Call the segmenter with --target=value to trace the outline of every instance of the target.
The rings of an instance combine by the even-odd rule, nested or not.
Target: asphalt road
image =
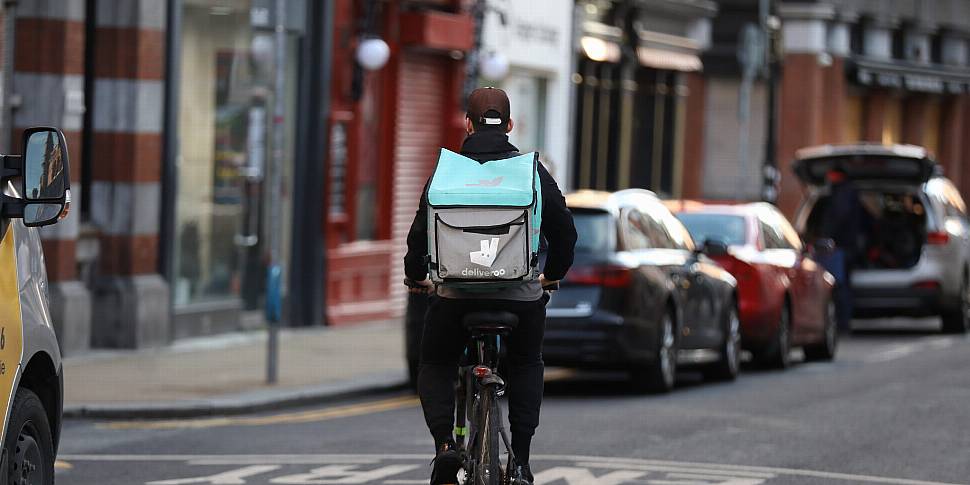
[[[680,374],[678,390],[667,396],[647,396],[630,393],[620,375],[551,373],[559,377],[547,383],[540,430],[534,442],[533,463],[538,483],[562,485],[677,484],[866,484],[970,483],[970,338],[939,335],[929,331],[879,331],[844,339],[835,363],[799,364],[785,372],[748,369],[736,383],[708,384],[690,372]],[[249,416],[194,420],[137,422],[70,421],[66,424],[57,469],[59,484],[137,485],[240,484],[427,484],[432,449],[415,397],[402,393],[316,407]]]

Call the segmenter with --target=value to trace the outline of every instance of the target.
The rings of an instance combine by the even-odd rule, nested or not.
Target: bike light
[[[491,369],[486,366],[479,365],[473,368],[473,374],[478,378],[483,378],[487,377],[491,375]]]
[[[931,232],[927,234],[927,244],[936,245],[946,245],[949,241],[949,233],[945,231],[938,231],[936,232]]]

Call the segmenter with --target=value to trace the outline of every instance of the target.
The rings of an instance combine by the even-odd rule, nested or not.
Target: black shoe
[[[511,481],[512,485],[533,485],[534,481],[533,475],[528,464],[516,466]]]
[[[434,485],[457,484],[457,473],[461,466],[461,463],[456,444],[448,440],[439,447],[435,458],[433,461],[433,467],[430,484]]]

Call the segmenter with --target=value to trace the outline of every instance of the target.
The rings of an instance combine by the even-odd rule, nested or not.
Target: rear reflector
[[[931,232],[927,234],[927,244],[936,245],[943,245],[949,243],[949,233],[944,231],[939,231],[937,232]]]
[[[629,286],[632,279],[630,269],[625,267],[617,266],[593,266],[591,267],[581,267],[571,269],[566,277],[566,281],[570,283],[592,285],[615,288]]]
[[[473,373],[476,377],[480,378],[484,378],[492,374],[490,367],[480,365],[473,368]]]
[[[912,287],[915,288],[920,289],[937,290],[941,288],[941,284],[937,281],[923,281],[913,284]]]

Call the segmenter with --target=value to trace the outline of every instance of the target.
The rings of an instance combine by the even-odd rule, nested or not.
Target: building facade
[[[700,55],[710,47],[710,20],[717,12],[716,3],[704,0],[679,1],[663,0],[636,1],[610,0],[581,0],[576,2],[575,67],[575,108],[573,114],[573,182],[574,187],[610,190],[634,187],[650,189],[660,194],[677,197],[694,192],[701,153],[697,150],[702,140],[703,65]]]
[[[71,150],[74,208],[65,222],[42,230],[49,273],[52,311],[62,346],[68,355],[93,347],[139,348],[162,345],[179,338],[262,326],[271,242],[277,237],[281,265],[284,325],[337,324],[397,315],[403,308],[402,265],[404,240],[424,182],[433,167],[438,147],[459,145],[464,130],[461,98],[465,53],[472,47],[473,24],[462,1],[337,0],[333,2],[254,0],[41,0],[11,3],[5,12],[17,55],[4,66],[12,76],[12,123],[7,129],[15,141],[28,125],[54,125],[65,131]],[[383,38],[391,51],[386,65],[373,72],[363,71],[353,55],[362,39]],[[275,42],[277,22],[282,26],[282,48]]]
[[[503,80],[483,80],[480,84],[493,84],[506,90],[511,100],[512,115],[515,125],[510,135],[510,141],[522,151],[539,151],[541,159],[561,186],[569,186],[570,126],[570,105],[571,101],[573,6],[571,2],[562,0],[540,0],[525,2],[506,0],[488,0],[489,9],[484,18],[482,37],[482,54],[486,56],[499,55],[507,61],[510,69]]]
[[[970,189],[970,174],[962,166],[968,152],[967,94],[970,80],[968,41],[970,34],[970,3],[958,0],[829,0],[796,2],[771,2],[772,12],[780,20],[777,122],[778,143],[774,152],[780,175],[778,205],[791,216],[803,196],[802,187],[789,169],[796,149],[814,144],[847,142],[910,143],[927,147],[943,165],[945,173],[963,190]],[[750,102],[752,129],[747,133],[750,156],[742,162],[737,139],[724,134],[737,132],[741,74],[736,55],[742,25],[758,22],[757,0],[720,0],[713,30],[716,47],[704,59],[708,68],[708,106],[705,138],[704,187],[696,197],[756,199],[760,198],[768,114],[767,91],[763,78],[755,82]],[[738,180],[726,188],[724,180]]]
[[[405,302],[403,263],[407,232],[413,219],[421,191],[435,164],[440,147],[459,147],[464,134],[462,88],[465,71],[464,57],[473,44],[473,22],[459,1],[413,2],[336,0],[335,5],[334,53],[331,97],[329,169],[327,174],[326,241],[328,250],[327,311],[329,322],[336,324],[402,315]],[[388,63],[378,71],[366,72],[355,63],[353,55],[360,38],[377,35],[391,47]]]

